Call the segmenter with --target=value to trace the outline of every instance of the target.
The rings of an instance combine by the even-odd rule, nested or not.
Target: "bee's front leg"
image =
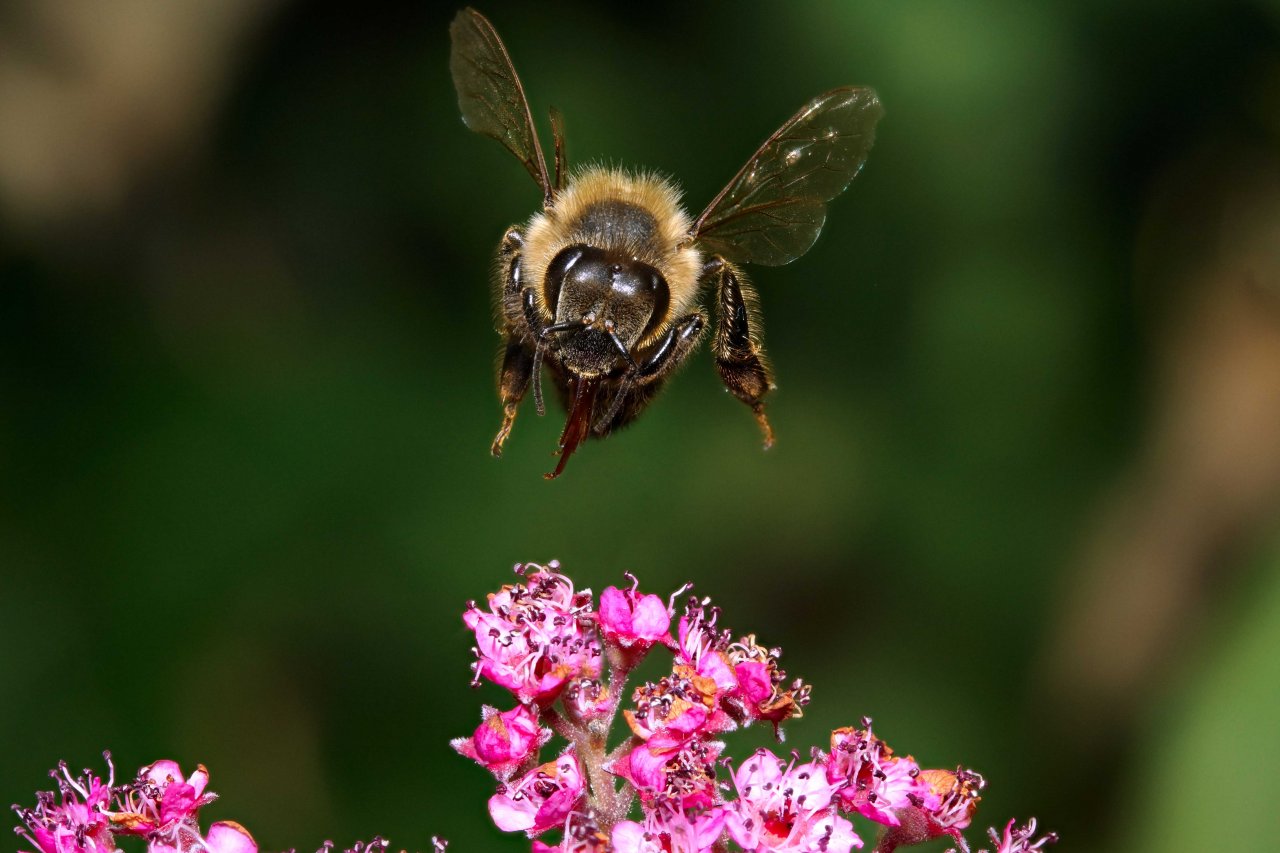
[[[531,341],[537,338],[528,327],[523,304],[523,288],[520,271],[520,251],[523,245],[523,236],[518,229],[512,228],[505,234],[499,249],[499,260],[502,277],[500,297],[503,323],[502,333],[506,339],[506,346],[498,375],[498,391],[503,410],[503,422],[491,445],[492,456],[500,457],[504,444],[512,429],[519,405],[526,393],[535,367],[535,348]]]
[[[634,364],[626,373],[609,409],[594,425],[593,430],[598,435],[603,435],[631,421],[644,409],[665,380],[695,349],[706,324],[706,317],[700,311],[689,315],[672,324],[665,333],[652,344],[637,353]]]
[[[774,444],[774,433],[764,411],[764,397],[775,387],[760,341],[761,322],[754,294],[737,268],[716,255],[708,261],[703,274],[715,284],[717,308],[717,326],[712,346],[719,374],[727,389],[751,408],[762,431],[765,450]]]
[[[646,352],[640,354],[638,373],[639,384],[646,385],[663,380],[688,357],[696,346],[706,325],[706,318],[703,313],[698,312],[689,315],[674,323],[662,337]]]

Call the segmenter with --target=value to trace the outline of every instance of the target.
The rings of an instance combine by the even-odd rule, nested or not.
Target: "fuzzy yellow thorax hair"
[[[622,239],[614,245],[600,246],[622,252],[659,270],[667,281],[671,294],[673,314],[680,315],[694,304],[701,265],[701,254],[691,246],[680,244],[688,239],[692,221],[680,205],[680,192],[670,180],[652,173],[632,173],[616,168],[590,167],[571,177],[564,190],[557,194],[551,208],[534,216],[527,225],[521,269],[528,281],[541,282],[550,263],[561,250],[576,243],[598,243],[600,236],[584,227],[584,214],[601,203],[622,202],[644,210],[654,219],[655,227],[652,238],[642,240]],[[543,306],[550,314],[553,306]]]

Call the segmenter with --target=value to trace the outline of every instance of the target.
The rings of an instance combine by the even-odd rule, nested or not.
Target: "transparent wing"
[[[705,248],[736,262],[778,266],[796,259],[810,249],[824,224],[827,202],[843,191],[859,172],[874,141],[874,129],[883,111],[875,92],[868,88],[842,87],[816,97],[769,137],[695,222],[689,236]]]
[[[456,15],[450,27],[451,43],[450,67],[464,123],[475,132],[494,138],[519,159],[544,192],[544,202],[550,203],[553,190],[524,91],[503,43],[491,23],[475,9],[465,8]]]

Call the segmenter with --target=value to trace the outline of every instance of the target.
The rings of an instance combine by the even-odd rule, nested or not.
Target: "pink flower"
[[[988,829],[988,834],[992,843],[996,845],[994,853],[1035,853],[1049,844],[1054,843],[1059,839],[1056,833],[1047,833],[1038,840],[1033,839],[1036,828],[1036,820],[1032,817],[1024,827],[1015,827],[1015,820],[1010,820],[1006,826],[1002,835],[998,835],[994,828]]]
[[[958,766],[954,772],[938,769],[921,771],[919,777],[930,789],[931,793],[938,798],[936,806],[927,801],[918,807],[927,813],[933,823],[944,830],[968,828],[986,783],[982,776],[976,772]]]
[[[909,806],[918,806],[930,812],[940,807],[940,797],[919,777],[920,769],[911,756],[897,757],[886,743],[872,734],[870,718],[863,718],[863,731],[847,727],[833,731],[831,737],[831,752],[825,763],[828,781],[844,784],[836,795],[841,809],[857,812],[874,821],[891,826],[899,825],[898,811]]]
[[[580,678],[567,685],[562,695],[562,700],[570,719],[580,722],[589,722],[609,717],[614,712],[615,700],[610,690],[597,679]]]
[[[608,771],[629,783],[644,797],[659,793],[665,789],[665,765],[670,758],[670,754],[656,754],[647,749],[646,745],[642,744],[635,747],[608,767]]]
[[[769,751],[762,748],[744,763],[733,776],[739,799],[727,805],[726,825],[732,839],[744,850],[761,853],[847,853],[853,846],[862,847],[862,841],[854,832],[851,822],[837,815],[831,801],[837,786],[828,782],[821,766],[815,763],[787,767]]]
[[[156,836],[159,841],[168,838],[171,842],[182,824],[189,824],[190,833],[199,839],[199,829],[196,823],[197,813],[200,808],[216,799],[217,794],[204,792],[210,775],[203,765],[199,765],[189,778],[184,779],[179,765],[175,761],[164,759],[141,769],[135,781],[122,793],[120,813],[113,815],[113,826],[120,832],[137,835]]]
[[[65,762],[59,762],[58,772],[51,774],[57,782],[62,802],[56,803],[54,792],[39,792],[35,809],[14,808],[25,827],[18,830],[19,835],[26,838],[42,853],[105,853],[116,849],[110,825],[109,806],[113,792],[114,770],[109,753],[104,753],[109,769],[107,784],[87,770],[79,780],[71,776]]]
[[[561,825],[578,804],[584,794],[584,782],[577,759],[570,751],[556,760],[535,768],[514,783],[500,786],[497,793],[488,802],[489,812],[496,826],[503,831],[524,831],[531,837],[553,827]]]
[[[609,841],[609,836],[602,831],[590,812],[574,812],[570,813],[565,820],[563,838],[558,844],[550,845],[535,839],[532,844],[532,853],[613,853]]]
[[[716,800],[715,767],[723,747],[722,743],[697,737],[673,749],[653,749],[649,743],[637,746],[607,769],[611,773],[630,782],[645,806],[658,802],[667,802],[684,809],[710,807]]]
[[[109,853],[115,850],[114,834],[145,836],[149,853],[257,853],[257,845],[244,827],[232,822],[214,823],[203,837],[197,822],[197,810],[217,797],[205,791],[209,775],[202,765],[185,780],[177,763],[165,759],[141,769],[133,783],[114,789],[110,777],[106,785],[87,771],[82,781],[71,778],[64,763],[60,764],[62,804],[56,805],[53,792],[40,793],[36,809],[18,811],[28,830],[22,833],[44,853]]]
[[[647,649],[659,641],[668,639],[671,613],[661,598],[653,594],[641,595],[638,590],[638,579],[628,574],[633,586],[630,590],[623,591],[611,586],[606,588],[600,596],[599,623],[605,639],[626,648]]]
[[[198,810],[215,800],[218,795],[206,791],[209,775],[205,767],[199,764],[189,777],[184,777],[179,764],[166,758],[142,768],[134,782],[121,791],[119,811],[112,816],[113,827],[120,833],[145,836],[148,841],[148,853],[257,853],[256,842],[244,827],[232,821],[217,822],[210,826],[208,833],[202,835],[198,821]]]
[[[764,720],[772,723],[780,738],[779,725],[788,719],[802,717],[802,707],[809,703],[811,688],[798,679],[788,687],[783,687],[787,675],[778,665],[779,649],[766,649],[758,644],[753,633],[728,646],[726,652],[733,669],[736,686],[730,690],[722,700],[724,705],[738,722],[746,725],[756,720]]]
[[[167,839],[152,838],[148,846],[148,853],[257,853],[258,848],[255,840],[244,827],[234,821],[220,821],[212,824],[207,834],[201,839],[198,828],[194,822],[181,824],[175,832]]]
[[[632,821],[622,821],[615,825],[612,832],[613,853],[708,853],[720,838],[725,824],[725,813],[720,807],[694,813],[664,805],[649,811],[643,824]]]
[[[485,705],[482,709],[482,723],[470,738],[458,738],[450,742],[453,748],[461,754],[475,760],[501,779],[507,779],[521,764],[535,755],[537,751],[551,736],[550,730],[539,728],[537,714],[527,705],[521,705],[509,711],[499,713],[496,708]]]
[[[644,739],[609,770],[630,782],[645,803],[660,795],[672,799],[683,807],[707,806],[714,802],[715,763],[723,747],[721,743],[709,740],[707,735],[733,728],[733,723],[715,704],[715,685],[710,679],[695,675],[691,666],[677,663],[674,673],[658,682],[643,685],[635,691],[635,710],[628,709],[624,715],[635,736]]]
[[[575,594],[571,581],[565,576],[533,564],[516,567],[521,571],[532,569],[524,584],[508,585],[488,597],[489,612],[482,611],[472,602],[463,616],[464,624],[475,633],[477,661],[473,666],[476,680],[486,678],[512,691],[522,703],[535,702],[550,704],[572,678],[599,676],[601,650],[595,638],[591,621],[591,595],[589,591]]]
[[[986,782],[977,772],[958,767],[955,771],[933,769],[920,771],[918,779],[928,787],[931,797],[918,804],[914,803],[896,810],[897,824],[888,827],[876,849],[877,853],[891,853],[899,847],[917,844],[948,834],[967,850],[961,831],[969,825]]]
[[[725,651],[729,644],[729,633],[717,631],[716,624],[719,613],[717,608],[710,607],[709,599],[690,599],[678,626],[678,641],[675,662],[689,665],[697,675],[710,679],[718,692],[729,692],[737,686],[737,680]]]
[[[712,679],[698,675],[693,667],[687,664],[676,663],[671,674],[654,683],[647,683],[637,688],[633,697],[635,708],[624,710],[624,717],[635,735],[646,741],[665,731],[682,741],[700,732],[716,733],[732,729],[735,723],[718,708],[719,689]]]

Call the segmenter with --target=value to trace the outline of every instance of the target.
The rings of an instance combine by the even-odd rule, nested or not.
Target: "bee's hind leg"
[[[775,437],[764,410],[764,397],[775,387],[761,341],[762,326],[754,292],[738,269],[722,258],[715,256],[708,261],[703,275],[715,284],[717,312],[717,325],[712,345],[718,372],[727,389],[751,408],[763,434],[764,449],[769,449],[774,443]]]
[[[520,340],[510,339],[506,347],[499,373],[499,395],[503,411],[503,422],[491,444],[491,452],[494,457],[502,456],[503,446],[512,429],[519,405],[527,391],[532,373],[534,358],[533,350]]]

